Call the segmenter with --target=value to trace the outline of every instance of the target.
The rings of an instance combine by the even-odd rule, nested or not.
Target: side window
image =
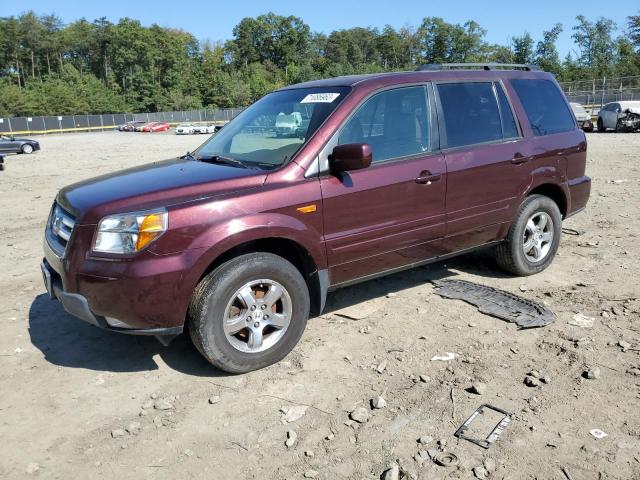
[[[452,148],[500,140],[503,138],[501,119],[492,82],[464,82],[439,84],[437,87],[443,112],[447,148]]]
[[[501,84],[495,83],[500,109],[502,124],[503,135],[504,139],[516,138],[520,136],[513,112]]]
[[[373,162],[378,162],[390,159],[419,154],[431,150],[431,136],[429,106],[426,87],[421,86],[389,90],[379,93],[367,100],[341,130],[338,140],[338,144],[367,143],[371,146],[373,154]]]
[[[521,101],[535,136],[541,136],[573,130],[577,128],[572,115],[561,92],[553,82],[546,80],[514,79],[511,83]]]

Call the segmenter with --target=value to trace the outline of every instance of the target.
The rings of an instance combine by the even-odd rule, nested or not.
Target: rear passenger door
[[[429,86],[420,85],[388,89],[375,94],[365,100],[334,136],[321,154],[320,163],[326,165],[326,158],[336,144],[369,143],[373,154],[372,164],[368,168],[347,172],[338,176],[322,174],[320,180],[323,198],[324,231],[332,284],[338,284],[414,263],[440,254],[438,241],[444,236],[444,205],[446,186],[446,170],[443,156],[438,150],[435,110]]]
[[[445,156],[448,178],[446,200],[447,237],[444,247],[450,252],[480,245],[497,239],[513,216],[521,195],[530,180],[531,167],[529,163],[530,148],[514,115],[512,106],[501,82],[483,81],[467,81],[451,83],[439,83],[435,86],[438,93],[438,109],[441,143]]]

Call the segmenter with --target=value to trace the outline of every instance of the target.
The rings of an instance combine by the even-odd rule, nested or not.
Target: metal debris
[[[472,414],[458,429],[453,435],[459,438],[467,440],[483,448],[488,449],[498,438],[511,421],[511,414],[499,408],[487,404],[483,404],[475,410]],[[466,436],[465,433],[469,428],[472,422],[480,415],[484,414],[485,410],[491,410],[499,413],[503,415],[503,417],[485,439],[479,439]]]
[[[478,307],[480,312],[517,324],[521,328],[527,328],[542,327],[548,325],[556,320],[556,315],[542,304],[532,301],[502,290],[462,280],[437,280],[432,282],[435,286],[435,293],[445,298],[459,299]]]
[[[459,461],[458,457],[454,454],[450,452],[439,452],[432,457],[433,462],[441,466],[449,467],[453,467],[459,465]]]

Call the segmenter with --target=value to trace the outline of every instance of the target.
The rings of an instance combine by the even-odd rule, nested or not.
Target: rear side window
[[[519,137],[519,132],[511,107],[503,89],[499,83],[496,83],[496,90],[500,107],[500,110],[502,122],[503,135],[505,139],[509,139]]]
[[[467,82],[463,83],[437,84],[444,121],[444,127],[446,134],[446,147],[452,148],[481,143],[497,141],[503,139],[501,118],[492,82]]]
[[[342,129],[339,135],[338,144],[367,143],[371,146],[373,155],[373,163],[391,159],[423,153],[431,150],[431,135],[429,105],[426,88],[422,86],[395,89],[381,92],[368,99]]]
[[[521,101],[535,136],[541,136],[573,130],[576,126],[573,116],[563,96],[555,84],[548,80],[515,79],[510,81]]]

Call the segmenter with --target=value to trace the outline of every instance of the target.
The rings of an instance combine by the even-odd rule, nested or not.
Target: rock
[[[390,292],[386,295],[388,299],[389,298],[393,298],[397,296],[397,293],[395,292]]]
[[[331,433],[325,436],[325,440],[330,441],[334,440],[335,436],[333,433]]]
[[[628,342],[624,340],[620,340],[617,345],[621,347],[623,352],[627,350],[627,349],[631,347],[631,344]]]
[[[583,377],[587,379],[598,379],[600,376],[601,372],[599,368],[597,367],[593,367],[595,368],[590,368],[585,370],[583,373]]]
[[[526,385],[529,387],[536,387],[540,385],[540,381],[536,378],[531,376],[526,376],[524,380],[525,385]]]
[[[306,450],[308,451],[305,451],[305,455],[306,457],[313,458],[314,456],[314,452],[310,450]]]
[[[30,475],[34,474],[40,470],[40,466],[38,463],[34,462],[30,462],[27,466],[25,471],[26,471],[27,474]]]
[[[486,391],[487,387],[484,383],[480,382],[476,382],[471,386],[470,391],[473,393],[478,395],[482,395],[487,392]]]
[[[549,376],[545,376],[540,379],[540,380],[542,383],[547,384],[551,383],[551,378]]]
[[[615,315],[624,315],[624,309],[621,307],[617,306],[613,306],[611,309],[612,313]]]
[[[496,469],[496,462],[493,458],[488,458],[484,460],[484,465],[485,469],[490,475],[494,473]]]
[[[215,396],[211,396],[208,400],[208,403],[212,405],[215,404],[219,403],[220,399],[221,398],[217,395],[213,395]]]
[[[433,437],[432,437],[428,435],[423,435],[418,439],[418,443],[422,445],[426,445],[434,441]]]
[[[595,319],[587,316],[581,313],[576,313],[568,323],[568,324],[579,327],[584,328],[592,328],[594,323]]]
[[[173,408],[173,403],[167,398],[161,398],[154,401],[154,408],[157,410],[169,410]]]
[[[634,368],[636,367],[627,369],[626,373],[636,376],[640,376],[640,368]]]
[[[386,407],[387,403],[383,397],[381,396],[377,396],[370,400],[373,409],[381,409],[385,407]]]
[[[399,480],[400,476],[400,468],[396,463],[392,463],[389,467],[384,473],[383,477],[383,480]]]
[[[150,409],[153,407],[154,403],[155,402],[151,399],[149,399],[144,402],[141,407],[143,409]]]
[[[473,468],[473,473],[476,478],[481,479],[486,479],[489,477],[489,473],[483,465],[481,465]]]
[[[541,376],[541,374],[536,370],[532,370],[527,374],[530,376],[536,378],[540,378]]]
[[[152,393],[150,396],[150,398],[154,400],[158,398],[158,397],[157,393]]]
[[[384,360],[377,366],[376,371],[380,374],[382,374],[385,370],[388,364],[388,360]]]
[[[285,442],[285,444],[287,448],[291,448],[296,444],[297,438],[297,434],[294,430],[289,430],[287,433],[287,439]]]
[[[294,422],[298,420],[304,416],[308,408],[307,406],[297,405],[289,407],[282,407],[281,412],[285,414],[283,418],[286,423]]]
[[[601,313],[601,316],[604,318],[609,318],[610,316],[609,312],[605,310],[604,309]]]
[[[442,438],[438,440],[437,443],[439,446],[444,447],[447,445],[447,440],[443,438]]]
[[[431,378],[429,376],[425,375],[420,375],[420,381],[424,383],[427,383],[431,381]]]
[[[369,418],[369,414],[367,410],[363,407],[358,407],[350,413],[350,418],[355,421],[362,424],[367,422]]]
[[[142,427],[141,426],[140,422],[134,421],[129,424],[125,429],[129,434],[136,435],[140,432]]]
[[[112,438],[121,438],[125,436],[126,434],[125,430],[123,429],[114,429],[116,430],[112,430],[111,434]]]
[[[413,456],[414,459],[419,466],[422,466],[428,459],[429,461],[429,456],[427,452],[421,450]]]
[[[308,471],[304,472],[304,477],[307,478],[316,478],[319,476],[319,472],[318,472],[314,470],[306,470]]]

